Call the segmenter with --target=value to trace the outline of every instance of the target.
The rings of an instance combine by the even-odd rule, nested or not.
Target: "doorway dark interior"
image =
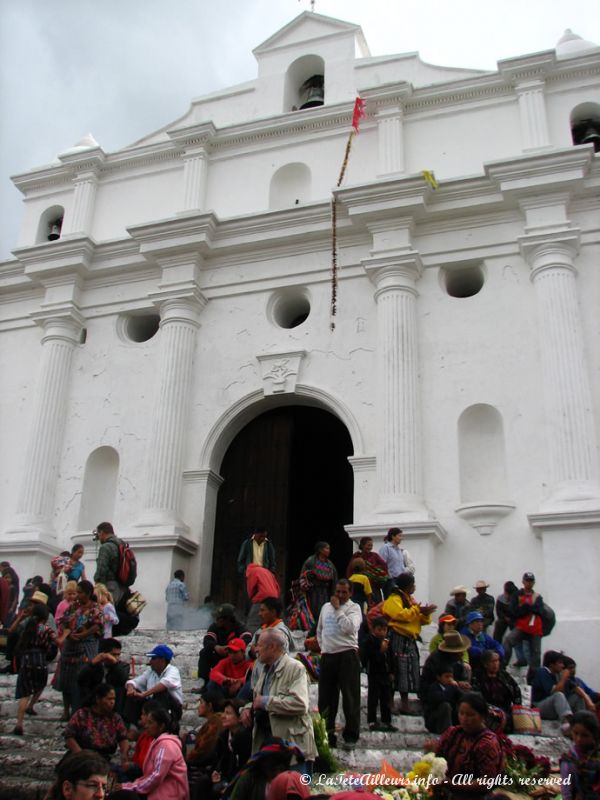
[[[303,562],[313,552],[314,544],[320,540],[329,541],[332,551],[331,558],[342,576],[352,551],[351,541],[343,527],[353,521],[353,471],[347,459],[353,452],[351,439],[343,423],[330,413],[318,408],[303,406],[287,406],[265,412],[249,423],[235,438],[225,454],[220,471],[223,481],[218,496],[213,557],[211,595],[214,602],[233,602],[243,614],[246,610],[245,580],[237,574],[236,565],[239,548],[254,524],[265,525],[276,551],[277,561],[277,576],[287,601],[287,590],[292,579],[298,576]]]

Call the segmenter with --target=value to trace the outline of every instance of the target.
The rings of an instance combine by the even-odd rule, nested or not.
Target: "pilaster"
[[[206,301],[198,287],[198,280],[201,258],[190,254],[179,254],[160,259],[163,269],[162,280],[157,290],[148,296],[160,311],[160,340],[157,370],[157,383],[152,426],[148,454],[148,470],[142,515],[136,524],[137,528],[151,528],[154,536],[163,534],[187,536],[188,528],[180,517],[180,502],[187,427],[197,333],[200,326],[200,315]]]
[[[427,518],[422,491],[421,436],[418,377],[418,358],[416,312],[417,283],[422,272],[421,256],[410,246],[410,220],[399,223],[372,223],[368,226],[373,238],[372,256],[362,261],[365,271],[375,287],[374,297],[377,304],[378,354],[377,366],[380,407],[378,431],[377,470],[379,493],[377,514],[407,515],[412,519]]]
[[[56,487],[59,473],[59,463],[67,411],[72,359],[74,350],[79,343],[84,320],[77,306],[73,303],[65,303],[61,310],[54,306],[53,311],[43,310],[31,316],[42,329],[41,346],[37,382],[34,400],[31,426],[27,442],[25,459],[20,488],[18,494],[14,521],[7,533],[15,537],[26,550],[32,542],[51,544],[55,537],[52,520]]]
[[[401,105],[389,106],[379,110],[376,117],[378,136],[379,159],[378,164],[378,177],[384,177],[401,174],[405,172],[404,159],[404,141],[403,118],[403,109]]]
[[[576,281],[577,271],[575,261],[579,246],[580,231],[570,226],[566,218],[566,203],[561,214],[556,213],[558,206],[554,207],[554,225],[540,217],[539,204],[535,206],[535,217],[525,203],[524,209],[528,217],[528,234],[520,238],[521,251],[529,264],[537,301],[543,381],[548,435],[550,493],[541,507],[545,511],[600,509],[600,489],[595,428],[592,411],[592,398],[586,359]]]

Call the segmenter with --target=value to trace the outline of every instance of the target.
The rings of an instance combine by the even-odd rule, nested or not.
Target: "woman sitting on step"
[[[487,726],[488,705],[480,694],[472,692],[463,695],[458,706],[458,714],[459,724],[446,730],[437,742],[425,742],[426,749],[433,747],[436,755],[445,758],[448,764],[445,781],[434,789],[434,797],[442,797],[447,800],[482,800],[490,791],[486,782],[503,773],[504,755],[498,738]]]
[[[121,717],[114,710],[116,696],[114,688],[108,684],[103,683],[94,687],[90,696],[86,700],[86,704],[74,713],[63,732],[68,749],[73,752],[77,752],[83,749],[93,750],[109,760],[119,747],[122,767],[126,768],[129,763],[129,744],[125,725]]]
[[[152,800],[190,800],[186,765],[179,738],[171,733],[173,729],[174,721],[169,711],[162,707],[156,707],[145,715],[144,726],[145,732],[153,738],[143,765],[143,775],[135,780],[117,785],[115,793],[110,795],[111,800],[138,800],[143,797]]]

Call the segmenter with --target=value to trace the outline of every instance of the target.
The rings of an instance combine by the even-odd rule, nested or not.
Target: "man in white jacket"
[[[312,766],[317,754],[311,716],[309,712],[309,693],[308,676],[304,666],[285,652],[285,634],[276,628],[266,629],[260,634],[256,648],[259,660],[264,666],[254,688],[252,705],[248,704],[242,711],[242,722],[248,726],[253,716],[253,730],[252,753],[257,752],[268,737],[279,737],[294,743],[303,751],[306,761],[302,770],[312,775]]]
[[[348,579],[341,579],[336,584],[335,595],[322,607],[316,633],[321,652],[318,701],[320,713],[327,715],[327,727],[330,746],[336,747],[335,722],[339,704],[339,694],[341,690],[345,725],[343,733],[344,742],[343,747],[347,750],[354,750],[360,735],[360,663],[358,651],[358,633],[362,620],[362,613],[359,605],[351,601],[352,587]]]

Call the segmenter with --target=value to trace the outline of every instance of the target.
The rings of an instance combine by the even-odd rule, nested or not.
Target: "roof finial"
[[[315,11],[315,4],[316,0],[310,0],[310,11],[313,12]],[[301,0],[297,0],[300,2],[301,2]]]

